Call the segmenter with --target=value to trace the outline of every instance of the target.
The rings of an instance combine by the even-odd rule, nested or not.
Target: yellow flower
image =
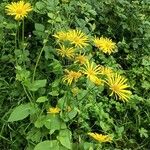
[[[56,107],[54,107],[56,108],[53,107],[49,108],[47,113],[54,114],[59,113],[61,111],[60,108]]]
[[[94,41],[95,46],[99,48],[102,52],[107,53],[110,55],[111,53],[116,52],[117,48],[117,47],[115,42],[112,42],[112,40],[107,38],[102,37],[100,38],[95,38]]]
[[[68,35],[67,36],[68,40],[72,43],[70,44],[74,44],[76,48],[77,47],[78,47],[82,48],[88,45],[88,37],[82,32],[78,30],[70,30],[69,32],[68,30]]]
[[[106,82],[108,85],[110,90],[112,91],[110,95],[111,96],[114,94],[116,98],[116,100],[118,96],[120,100],[124,101],[128,101],[128,99],[129,99],[131,95],[131,91],[127,90],[128,86],[129,87],[126,82],[127,82],[127,79],[121,76],[116,73],[114,73],[107,77]]]
[[[96,76],[101,74],[101,67],[98,65],[94,66],[94,65],[93,61],[91,64],[88,60],[85,65],[84,63],[84,67],[81,68],[81,72],[86,75],[87,75],[87,79],[88,78],[94,83],[100,85],[100,84],[102,80],[101,79],[97,79],[99,78]]]
[[[74,55],[75,49],[72,47],[68,48],[63,45],[60,45],[60,49],[57,49],[59,55],[61,55],[63,57],[68,57],[70,59],[74,57]]]
[[[67,82],[68,85],[71,85],[72,82],[77,80],[77,79],[81,77],[82,74],[79,72],[72,71],[66,70],[65,70],[67,73],[68,74],[64,76],[63,81],[63,82]]]
[[[101,67],[101,74],[108,76],[112,74],[113,72],[110,68],[102,66]]]
[[[63,41],[68,40],[67,37],[67,32],[60,31],[56,33],[57,34],[52,35],[60,41]]]
[[[85,55],[80,55],[82,54],[78,55],[75,57],[75,63],[85,64],[87,61],[87,57],[86,59]]]
[[[30,3],[25,3],[24,1],[21,1],[17,2],[12,2],[12,3],[7,5],[6,8],[7,14],[13,16],[15,16],[15,20],[21,20],[25,18],[23,17],[27,17],[27,15],[31,10],[32,12],[32,8]]]
[[[96,133],[89,133],[87,134],[96,140],[100,142],[111,142],[112,140],[112,138],[110,136],[106,135],[104,135]]]

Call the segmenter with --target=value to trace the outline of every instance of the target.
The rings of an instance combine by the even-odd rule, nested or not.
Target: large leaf
[[[59,135],[58,137],[57,135],[57,138],[63,146],[67,148],[68,149],[72,149],[72,147],[71,142],[72,144],[71,137],[72,134],[70,133],[72,132],[66,129],[64,130],[60,130]]]
[[[27,104],[22,104],[18,106],[15,108],[14,109],[10,116],[8,120],[10,122],[21,120],[27,117],[30,113],[32,108],[33,108],[31,104],[29,103]]]
[[[48,114],[47,119],[44,123],[44,124],[46,127],[46,128],[50,129],[50,133],[52,134],[55,130],[66,129],[66,124],[60,120],[60,119],[57,115],[56,113],[56,115],[50,114]]]
[[[27,84],[28,89],[32,91],[36,91],[40,88],[45,87],[46,83],[46,79],[42,80],[36,80],[32,83],[28,85]]]
[[[48,141],[50,140],[45,140],[47,141],[44,141],[40,143],[35,146],[34,150],[59,150],[59,145],[58,141],[54,140]]]

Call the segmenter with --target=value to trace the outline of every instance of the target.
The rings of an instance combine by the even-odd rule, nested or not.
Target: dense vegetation
[[[1,150],[51,150],[49,149],[59,150],[146,150],[150,149],[150,71],[150,0],[144,0],[61,0],[29,0],[24,2],[32,5],[30,11],[29,7],[27,14],[21,18],[7,12],[12,1],[8,0],[1,0],[0,3],[0,73],[0,147]],[[114,84],[117,84],[123,88],[118,95],[114,88]],[[89,73],[89,68],[94,70],[95,75]],[[83,55],[81,63],[77,57]],[[104,38],[103,43],[99,43],[102,38]],[[79,39],[75,41],[77,34]],[[18,9],[19,5],[13,9]],[[18,10],[18,14],[22,10]],[[119,84],[119,80],[123,82]]]

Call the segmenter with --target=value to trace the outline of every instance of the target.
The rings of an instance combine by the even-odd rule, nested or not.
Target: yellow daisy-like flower
[[[128,99],[129,99],[131,95],[131,91],[127,90],[128,86],[129,87],[126,82],[127,82],[127,79],[121,76],[116,73],[114,73],[107,77],[106,82],[108,85],[110,90],[112,91],[110,95],[111,96],[114,94],[117,100],[118,96],[120,100],[124,101],[128,101]]]
[[[53,108],[55,107],[50,107],[52,108],[49,108],[47,113],[54,114],[58,113],[62,110],[61,109],[57,107]]]
[[[104,135],[96,133],[89,133],[87,134],[96,140],[100,142],[111,142],[112,140],[112,138],[110,136],[106,135]]]
[[[101,66],[101,74],[108,76],[109,76],[113,73],[112,69],[111,69],[108,67]]]
[[[116,43],[114,42],[112,42],[112,40],[108,38],[100,37],[102,38],[95,38],[94,41],[95,46],[101,50],[102,52],[107,53],[110,55],[112,53],[116,52],[117,48]]]
[[[77,80],[77,79],[81,77],[82,74],[79,72],[72,71],[66,70],[65,70],[67,73],[68,74],[64,76],[63,81],[63,82],[67,82],[68,85],[71,85],[72,82]]]
[[[6,8],[7,14],[13,16],[15,16],[15,20],[21,20],[25,18],[23,17],[27,17],[27,15],[31,10],[32,12],[32,8],[30,3],[25,3],[24,1],[21,1],[17,2],[12,2],[12,3],[7,5]]]
[[[86,75],[87,75],[87,79],[88,78],[94,83],[100,85],[100,83],[103,83],[101,82],[103,81],[96,76],[101,74],[101,67],[98,65],[94,66],[94,65],[93,61],[91,64],[88,60],[85,65],[84,63],[84,67],[81,68],[81,72]]]
[[[80,63],[81,65],[86,63],[88,59],[84,56],[86,55],[80,55],[82,54],[78,55],[75,57],[75,63]]]
[[[75,53],[75,49],[72,47],[68,48],[63,45],[60,45],[60,49],[57,49],[58,54],[62,56],[63,57],[69,57],[67,58],[72,59],[74,57]]]
[[[60,41],[63,41],[68,40],[67,37],[67,32],[61,31],[57,32],[56,34],[52,35]]]
[[[88,45],[88,38],[84,33],[79,30],[70,30],[69,32],[68,30],[68,35],[67,36],[68,40],[72,43],[70,44],[74,44],[76,48],[77,47],[82,48]]]

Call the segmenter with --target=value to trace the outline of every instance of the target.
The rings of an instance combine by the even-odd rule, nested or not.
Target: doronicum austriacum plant
[[[112,11],[116,17],[126,17],[118,13],[123,12],[122,5],[126,6],[127,0],[121,2],[117,1],[113,4],[114,10],[107,6],[113,2],[95,1],[91,2],[90,0],[76,2],[75,0],[54,0],[50,1],[46,0],[39,1],[33,0],[28,1],[16,1],[10,2],[4,0],[1,4],[3,22],[3,37],[6,39],[0,43],[2,50],[2,62],[8,61],[6,66],[3,66],[0,80],[0,84],[2,89],[2,99],[10,99],[10,103],[2,101],[2,105],[5,111],[2,118],[1,125],[2,125],[0,138],[2,139],[0,145],[0,149],[51,150],[90,150],[113,149],[117,150],[126,149],[144,149],[149,147],[149,139],[147,126],[149,113],[148,111],[149,102],[142,103],[149,99],[148,95],[142,99],[141,90],[137,85],[136,76],[142,76],[143,80],[147,78],[149,67],[148,58],[142,57],[142,64],[144,66],[144,76],[140,75],[140,70],[134,68],[135,62],[126,69],[122,66],[137,53],[123,53],[122,48],[129,50],[128,46],[125,42],[125,38],[131,38],[125,28],[120,34],[112,28],[113,18],[108,29],[106,20],[103,21],[104,27],[99,33],[98,10],[100,8],[106,16]],[[141,86],[148,91],[148,80]],[[139,9],[140,6],[136,3],[130,4]],[[147,3],[141,3],[143,10]],[[139,105],[145,109],[138,110]],[[9,66],[9,74],[5,68]],[[119,35],[125,34],[123,38]],[[106,6],[103,11],[102,6]],[[98,9],[95,4],[99,5]],[[4,55],[8,54],[9,58]],[[147,120],[142,123],[143,119]]]

